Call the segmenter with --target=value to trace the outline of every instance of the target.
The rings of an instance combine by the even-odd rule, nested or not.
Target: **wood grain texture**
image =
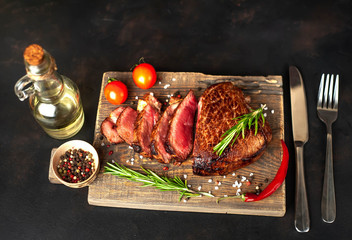
[[[106,72],[103,76],[98,107],[93,146],[97,149],[101,161],[102,167],[96,180],[89,186],[88,199],[89,204],[102,206],[160,210],[218,213],[272,216],[283,217],[286,210],[285,202],[285,183],[271,196],[259,202],[245,203],[238,199],[226,199],[217,204],[216,198],[202,197],[194,197],[185,202],[178,200],[179,195],[175,192],[164,192],[148,187],[141,188],[141,184],[136,183],[103,173],[103,167],[107,161],[112,162],[112,160],[138,171],[140,166],[153,170],[160,175],[177,176],[187,180],[192,189],[197,190],[201,186],[201,191],[210,192],[217,197],[222,197],[226,195],[235,195],[238,188],[232,186],[236,181],[241,182],[241,176],[248,178],[252,172],[254,178],[252,184],[248,186],[242,181],[241,192],[254,192],[257,185],[262,184],[261,189],[265,188],[274,177],[281,162],[282,153],[280,139],[284,139],[284,122],[282,76],[222,76],[206,75],[201,73],[169,72],[157,72],[158,79],[154,87],[148,90],[143,90],[136,87],[133,81],[131,72]],[[196,97],[199,98],[204,90],[209,86],[215,83],[227,81],[233,82],[236,86],[241,87],[246,95],[251,97],[251,106],[256,109],[262,104],[266,104],[268,109],[264,111],[273,133],[273,139],[263,156],[256,162],[242,169],[236,171],[234,177],[231,173],[225,177],[221,176],[207,177],[196,176],[192,174],[192,163],[190,159],[185,162],[180,166],[167,165],[161,164],[154,160],[142,158],[137,154],[126,144],[110,145],[100,133],[100,126],[103,120],[117,107],[106,101],[103,91],[109,77],[113,77],[125,83],[130,91],[127,101],[123,104],[136,108],[138,99],[148,92],[153,92],[162,103],[166,103],[171,94],[179,94],[184,97],[190,89],[194,90]],[[168,172],[163,170],[163,166],[169,166]],[[134,159],[133,166],[130,162]],[[114,153],[109,155],[110,150]]]

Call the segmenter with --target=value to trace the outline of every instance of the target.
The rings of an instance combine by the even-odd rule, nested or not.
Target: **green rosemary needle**
[[[263,124],[264,127],[265,119],[263,113],[263,109],[264,109],[266,105],[262,105],[260,108],[249,113],[240,116],[233,119],[234,120],[238,120],[237,124],[228,130],[221,136],[223,138],[213,149],[219,157],[221,155],[228,145],[232,142],[231,147],[241,133],[243,139],[245,136],[245,131],[247,128],[247,126],[249,130],[254,124],[255,130],[255,135],[257,134],[258,130],[258,121],[261,116]]]
[[[108,162],[105,168],[105,173],[110,174],[136,182],[143,183],[142,187],[152,186],[162,191],[176,191],[180,194],[179,201],[184,197],[188,198],[202,195],[210,197],[214,197],[213,195],[205,192],[201,192],[192,190],[188,188],[187,184],[187,180],[183,181],[177,176],[173,178],[166,177],[157,175],[156,173],[151,170],[141,167],[145,174],[140,173],[117,163],[113,164]]]

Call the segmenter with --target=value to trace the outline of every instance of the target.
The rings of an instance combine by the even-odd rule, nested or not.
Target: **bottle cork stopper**
[[[27,62],[31,65],[39,65],[43,60],[44,55],[44,51],[42,47],[36,44],[32,44],[26,48],[23,55],[26,62]]]

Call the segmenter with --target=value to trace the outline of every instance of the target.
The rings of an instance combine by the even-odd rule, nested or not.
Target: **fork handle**
[[[310,228],[310,221],[308,205],[306,189],[304,173],[303,149],[304,144],[300,142],[295,142],[296,162],[296,183],[295,206],[295,227],[298,232],[308,232]]]
[[[336,215],[335,189],[334,185],[333,166],[333,159],[332,140],[331,127],[332,126],[328,127],[327,138],[326,154],[325,167],[324,180],[321,206],[322,216],[323,221],[327,223],[332,223],[335,221]]]

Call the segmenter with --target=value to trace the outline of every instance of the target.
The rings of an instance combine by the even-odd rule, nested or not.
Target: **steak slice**
[[[116,124],[117,128],[117,132],[122,139],[126,141],[129,145],[131,145],[133,140],[133,133],[136,120],[137,116],[137,111],[133,109],[130,107],[126,107],[122,112],[117,120]]]
[[[219,143],[224,138],[220,137],[229,129],[238,122],[232,119],[250,112],[250,108],[241,89],[237,88],[232,83],[228,82],[213,85],[207,88],[201,97],[198,107],[198,121],[197,119],[194,147],[192,156],[193,160],[193,173],[201,176],[212,175],[225,175],[238,169],[246,166],[254,162],[263,154],[267,144],[271,141],[272,135],[270,127],[266,120],[264,127],[260,119],[258,123],[258,131],[256,136],[254,127],[245,132],[245,139],[239,136],[233,145],[230,144],[224,151],[220,157],[213,152],[213,147]]]
[[[125,110],[125,107],[118,107],[111,112],[109,117],[110,117],[112,121],[116,124],[117,122],[117,120],[122,112]]]
[[[153,129],[160,117],[160,113],[161,103],[151,94],[147,94],[144,96],[144,100],[140,101],[138,105],[145,106],[142,108],[138,107],[139,110],[134,129],[132,146],[135,152],[140,153],[142,156],[150,158],[152,157],[151,150],[150,145],[151,147],[151,135]]]
[[[160,162],[161,163],[170,163],[170,161],[172,157],[167,151],[166,153],[165,144],[169,128],[169,123],[173,116],[175,111],[180,103],[181,99],[177,98],[171,98],[170,101],[170,105],[166,108],[158,122],[154,128],[152,132],[151,141],[151,152],[154,158]]]
[[[197,109],[197,101],[195,95],[191,89],[187,95],[179,105],[176,110],[171,120],[167,138],[165,143],[166,151],[170,154],[172,158],[175,162],[180,164],[187,159],[188,155],[191,153],[193,145],[193,129],[194,123],[195,113]]]
[[[102,122],[101,127],[101,132],[107,139],[110,143],[114,143],[116,144],[124,142],[124,141],[119,135],[117,132],[117,129],[116,122],[122,112],[125,108],[123,107],[118,107],[111,112],[109,117],[108,117]]]

